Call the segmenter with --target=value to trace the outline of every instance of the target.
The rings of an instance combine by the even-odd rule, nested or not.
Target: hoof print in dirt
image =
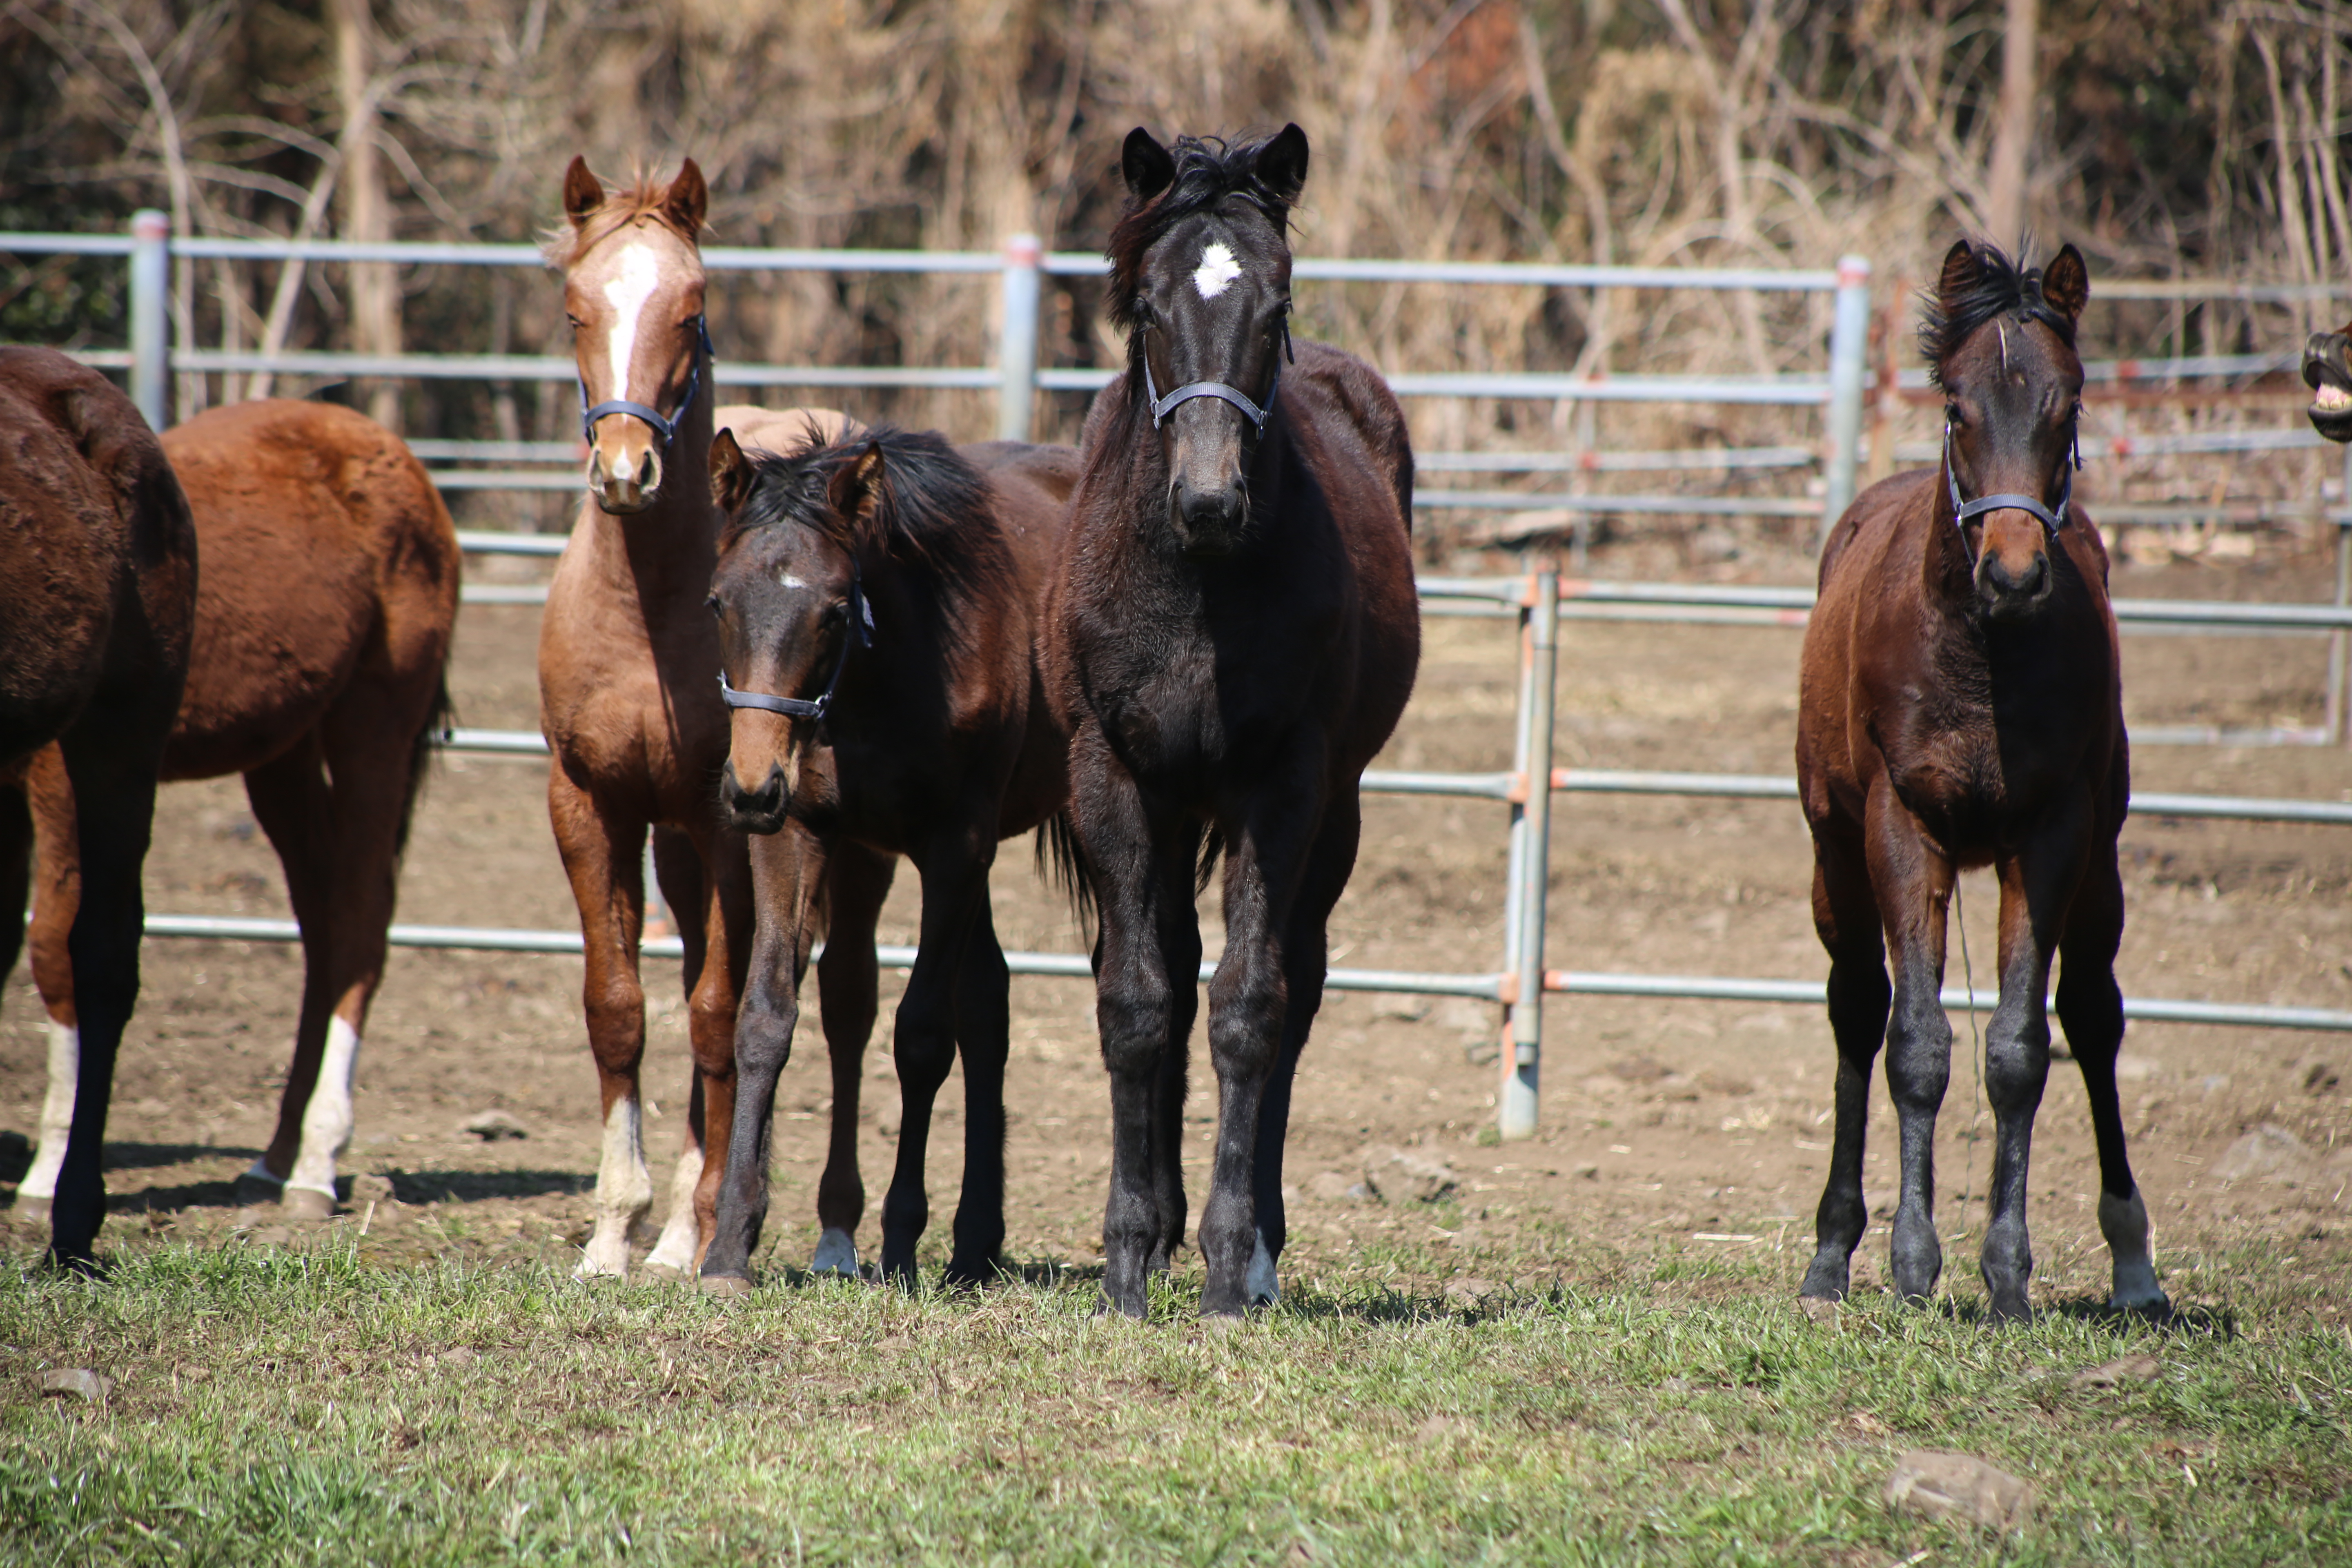
[[[469,1119],[462,1125],[461,1131],[487,1143],[508,1140],[522,1140],[529,1136],[528,1129],[516,1118],[505,1111],[493,1110],[481,1112]]]
[[[1362,1159],[1363,1181],[1372,1194],[1384,1203],[1434,1203],[1454,1191],[1457,1180],[1453,1169],[1440,1162],[1390,1146],[1377,1146],[1365,1150]]]
[[[1886,1500],[1893,1510],[1932,1521],[1952,1519],[2005,1534],[2024,1530],[2031,1519],[2035,1496],[2029,1483],[1973,1456],[1946,1451],[1924,1450],[1906,1454],[1898,1462],[1886,1486]]]

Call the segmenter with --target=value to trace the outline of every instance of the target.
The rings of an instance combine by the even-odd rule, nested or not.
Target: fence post
[[[1041,289],[1042,244],[1037,236],[1024,233],[1013,236],[1004,243],[1003,321],[1000,342],[1001,381],[998,438],[1023,442],[1030,439],[1036,379],[1038,322]]]
[[[1546,920],[1549,876],[1549,833],[1554,732],[1559,584],[1557,567],[1548,565],[1534,576],[1532,603],[1526,610],[1523,745],[1519,772],[1526,800],[1513,811],[1514,899],[1507,900],[1510,970],[1516,980],[1498,1104],[1498,1132],[1506,1140],[1533,1136],[1538,1120]]]
[[[1871,265],[1865,258],[1848,256],[1839,259],[1829,356],[1829,400],[1827,407],[1827,454],[1824,514],[1821,535],[1824,540],[1855,494],[1869,331]]]
[[[2327,688],[2327,722],[2331,742],[2352,746],[2352,637],[2340,628],[2330,636]],[[2352,446],[2347,446],[2343,458],[2344,510],[2335,521],[2337,576],[2335,604],[2340,606],[2352,605]]]
[[[131,388],[132,400],[152,429],[159,433],[165,428],[169,415],[170,337],[168,329],[169,247],[171,222],[165,212],[140,208],[131,217],[133,243],[129,272],[129,298],[131,357]]]

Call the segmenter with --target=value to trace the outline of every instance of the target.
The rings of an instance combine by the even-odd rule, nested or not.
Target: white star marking
[[[1200,263],[1192,275],[1192,279],[1201,297],[1205,300],[1216,298],[1239,276],[1241,270],[1229,247],[1222,242],[1213,242],[1204,250]]]

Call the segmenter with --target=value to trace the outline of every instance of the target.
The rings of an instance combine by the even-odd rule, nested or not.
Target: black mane
[[[1108,319],[1123,330],[1131,330],[1143,259],[1151,247],[1181,219],[1235,202],[1244,203],[1264,216],[1286,239],[1290,201],[1257,175],[1258,156],[1280,132],[1255,132],[1230,142],[1220,137],[1179,136],[1171,150],[1176,174],[1168,187],[1141,204],[1132,199],[1111,231],[1105,251],[1112,271],[1105,305]]]
[[[992,496],[986,478],[936,432],[915,432],[877,425],[785,457],[760,451],[746,453],[756,470],[751,488],[720,539],[722,550],[750,531],[787,522],[805,527],[840,544],[869,570],[884,559],[920,571],[959,596],[985,589],[1012,574],[1011,561],[994,517]],[[871,447],[879,446],[884,459],[877,503],[853,517],[840,517],[830,503],[829,488],[835,474]]]
[[[1932,293],[1923,293],[1923,317],[1918,331],[1919,346],[1929,369],[1930,384],[1941,386],[1941,367],[1980,327],[1999,316],[2012,315],[2021,321],[2036,321],[2051,329],[2070,350],[2075,347],[2075,323],[2042,298],[2041,268],[2021,268],[1990,241],[1973,246],[1979,274],[1970,288],[1949,303]]]

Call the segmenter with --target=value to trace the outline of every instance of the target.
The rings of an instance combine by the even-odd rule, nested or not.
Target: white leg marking
[[[38,1143],[31,1167],[18,1189],[18,1198],[53,1198],[68,1141],[78,1089],[79,1058],[79,1029],[49,1019],[47,1024],[49,1038],[47,1086],[38,1125]]]
[[[338,1015],[330,1019],[318,1079],[304,1111],[299,1144],[287,1188],[320,1192],[332,1200],[337,1163],[349,1146],[354,1123],[352,1100],[356,1059],[362,1037]]]
[[[1271,1305],[1279,1301],[1280,1292],[1276,1264],[1261,1231],[1256,1237],[1253,1255],[1245,1275],[1245,1287],[1253,1305]]]
[[[828,1227],[823,1230],[811,1264],[811,1273],[821,1276],[831,1275],[856,1279],[859,1274],[859,1259],[854,1238],[849,1233],[836,1227]]]
[[[619,259],[619,273],[604,285],[604,293],[616,312],[609,339],[610,398],[627,399],[630,394],[629,374],[634,354],[634,344],[644,307],[659,283],[659,262],[650,247],[634,243],[625,247]]]
[[[652,1205],[652,1182],[643,1156],[641,1104],[635,1097],[616,1100],[606,1118],[596,1194],[594,1227],[574,1278],[626,1277],[632,1232]]]
[[[1205,300],[1216,298],[1240,275],[1240,268],[1229,247],[1221,241],[1210,243],[1203,250],[1201,261],[1192,277],[1200,297]]]
[[[2126,1200],[2103,1192],[2098,1205],[2099,1223],[2113,1258],[2113,1290],[2110,1306],[2116,1310],[2162,1310],[2168,1308],[2168,1300],[2158,1284],[2147,1241],[2149,1226],[2142,1194],[2137,1190]]]
[[[669,1210],[660,1237],[645,1262],[646,1267],[686,1274],[694,1268],[698,1247],[698,1222],[693,1200],[704,1168],[704,1154],[689,1138],[681,1152],[672,1184]]]

